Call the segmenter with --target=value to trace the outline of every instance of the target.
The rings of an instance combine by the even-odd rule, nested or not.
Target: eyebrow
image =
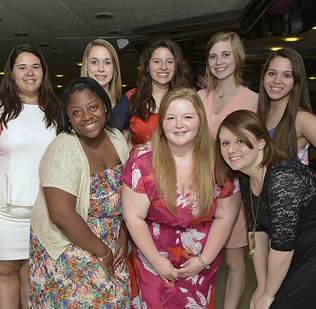
[[[193,115],[196,113],[192,111],[193,112],[187,112],[180,114],[183,115]],[[166,113],[165,116],[170,115],[175,115],[178,113]]]
[[[167,60],[173,59],[173,60],[176,58],[172,57],[167,58],[163,57],[155,57],[150,59],[169,59]]]
[[[293,73],[293,71],[292,70],[282,71],[274,69],[270,68],[272,69],[268,69],[267,71],[276,71],[286,73]]]
[[[90,106],[91,104],[95,104],[97,100],[98,99],[90,99],[92,100],[88,101],[87,106]],[[80,105],[74,105],[70,107],[70,109],[77,108],[82,108],[82,106]]]
[[[18,67],[28,65],[25,63],[21,63],[17,65]],[[33,66],[36,65],[42,65],[39,63],[32,63],[34,64],[29,64]]]
[[[101,58],[97,58],[97,57],[91,57],[91,58],[89,58],[89,60],[97,60]],[[112,58],[111,57],[103,58],[104,60],[111,60]],[[102,59],[102,58],[101,59]]]
[[[231,52],[233,51],[230,50],[223,50],[225,51],[221,51],[220,53]],[[215,55],[218,53],[210,53],[210,55]]]

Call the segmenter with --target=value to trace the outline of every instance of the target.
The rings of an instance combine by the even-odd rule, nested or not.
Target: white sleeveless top
[[[24,104],[21,112],[17,118],[8,122],[8,128],[3,128],[0,137],[0,208],[6,207],[8,204],[18,206],[33,206],[39,189],[39,182],[38,169],[40,160],[44,153],[48,145],[56,136],[56,131],[55,127],[46,128],[44,118],[45,114],[40,109],[38,105],[34,105]]]

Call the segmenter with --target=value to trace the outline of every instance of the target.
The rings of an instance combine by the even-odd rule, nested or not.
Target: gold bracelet
[[[103,261],[103,260],[107,258],[109,255],[111,250],[112,249],[108,248],[108,252],[105,256],[101,257],[97,257],[102,263]]]
[[[198,254],[199,261],[201,264],[205,269],[209,269],[210,267],[210,265],[206,264],[203,260],[201,256],[201,253]]]

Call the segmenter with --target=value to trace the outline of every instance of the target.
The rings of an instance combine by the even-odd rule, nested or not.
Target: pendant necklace
[[[252,214],[253,222],[253,229],[250,236],[250,245],[249,243],[250,249],[248,255],[251,259],[252,258],[255,252],[256,245],[256,241],[255,237],[257,220],[259,205],[261,194],[258,196],[257,207],[256,211],[256,215],[254,215],[254,210],[252,198],[252,193],[251,189],[250,180],[249,181],[249,186],[250,202]],[[260,187],[262,190],[264,169],[263,167],[262,172]]]

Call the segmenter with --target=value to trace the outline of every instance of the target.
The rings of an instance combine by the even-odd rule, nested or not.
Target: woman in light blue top
[[[316,142],[316,117],[312,112],[307,86],[305,69],[303,60],[299,53],[292,49],[284,48],[271,54],[266,61],[261,78],[259,94],[259,98],[258,115],[264,122],[273,138],[274,142],[284,151],[288,153],[291,158],[298,158],[303,163],[308,164],[308,156],[313,156],[315,152]]]

